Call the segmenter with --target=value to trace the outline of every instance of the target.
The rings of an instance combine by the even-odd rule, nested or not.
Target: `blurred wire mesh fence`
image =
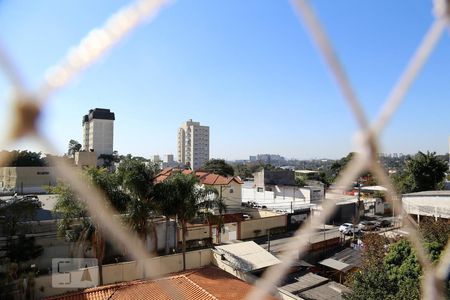
[[[363,171],[372,171],[382,185],[388,187],[387,200],[399,207],[400,214],[404,214],[402,203],[385,171],[378,161],[377,155],[379,134],[392,118],[421,69],[448,25],[450,16],[450,0],[435,0],[434,5],[435,19],[403,73],[393,88],[375,121],[370,124],[367,118],[342,65],[336,55],[323,27],[306,0],[292,0],[293,8],[306,28],[338,85],[359,127],[359,151],[340,175],[336,185],[338,194],[351,186],[354,179]],[[163,0],[140,0],[119,11],[108,19],[103,27],[91,31],[74,50],[70,51],[63,62],[49,69],[38,91],[26,90],[18,70],[0,43],[0,67],[11,85],[14,108],[11,113],[15,120],[10,130],[0,144],[1,149],[24,137],[33,137],[37,139],[44,150],[50,153],[56,153],[51,144],[44,136],[40,135],[37,126],[37,120],[50,96],[57,90],[63,88],[72,79],[94,62],[144,20],[154,16],[167,2]],[[91,216],[96,219],[107,239],[124,247],[133,259],[140,262],[151,256],[137,236],[113,217],[115,211],[108,206],[106,197],[102,191],[94,187],[86,189],[88,182],[62,161],[54,161],[60,176],[68,181],[74,190],[86,203]],[[282,263],[269,268],[258,281],[247,299],[262,299],[264,295],[271,292],[283,278],[294,261],[306,251],[308,239],[300,238],[305,235],[311,235],[333,212],[335,208],[333,200],[322,203],[322,213],[306,222],[295,234],[294,238],[284,251]],[[413,221],[405,215],[405,226],[410,232],[409,237],[424,271],[422,283],[422,297],[426,299],[443,298],[443,281],[447,276],[450,263],[450,246],[448,242],[440,261],[436,264],[431,263],[421,242],[421,235],[413,225]],[[179,300],[182,294],[175,288],[166,284],[162,288]],[[160,270],[148,269],[145,274],[149,278],[153,278],[155,274],[161,274]],[[9,159],[2,154],[0,162],[5,163]]]

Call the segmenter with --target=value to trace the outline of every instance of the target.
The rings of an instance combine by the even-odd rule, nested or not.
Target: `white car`
[[[342,233],[346,235],[349,234],[358,233],[360,232],[360,228],[353,226],[353,224],[349,223],[345,223],[341,225],[340,224],[339,231]]]

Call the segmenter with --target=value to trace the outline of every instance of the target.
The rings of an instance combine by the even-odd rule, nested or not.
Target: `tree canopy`
[[[202,166],[201,170],[224,176],[234,176],[234,170],[232,166],[225,162],[225,160],[221,159],[212,159],[208,161]]]
[[[77,152],[81,150],[82,146],[78,141],[72,139],[69,141],[68,148],[68,155],[73,157],[75,154],[75,152]]]
[[[36,167],[47,166],[47,161],[42,156],[42,152],[34,152],[26,150],[18,151],[20,150],[6,151],[3,150],[1,154],[6,156],[8,163],[0,166],[5,167],[32,167],[32,166]]]
[[[343,297],[352,300],[363,299],[420,299],[420,281],[422,277],[422,268],[418,261],[415,251],[408,240],[402,239],[388,246],[383,237],[377,234],[369,234],[364,237],[364,248],[362,256],[362,265],[360,270],[354,273],[348,282],[352,291]],[[420,230],[424,238],[423,243],[429,254],[432,261],[435,262],[439,259],[450,234],[450,224],[442,220],[425,220],[421,225]],[[447,284],[447,297],[450,297],[449,281]]]
[[[160,199],[163,203],[159,204],[169,213],[177,216],[178,221],[182,228],[182,240],[183,262],[183,269],[186,269],[185,251],[186,253],[186,242],[185,235],[187,231],[187,223],[192,221],[197,216],[198,216],[201,210],[206,210],[210,208],[218,207],[220,211],[224,211],[226,208],[223,204],[222,199],[218,198],[218,193],[215,188],[206,186],[201,189],[198,185],[198,178],[194,175],[186,175],[179,173],[171,176],[162,183],[158,185],[158,189],[165,192],[165,196]]]
[[[426,152],[428,153],[418,152],[417,154],[406,162],[405,170],[398,175],[394,177],[394,180],[398,189],[402,193],[407,193],[431,190],[437,190],[443,188],[445,177],[445,173],[448,169],[448,166],[446,162],[437,157],[435,152]]]

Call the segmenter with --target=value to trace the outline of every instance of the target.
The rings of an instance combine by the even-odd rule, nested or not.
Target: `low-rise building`
[[[450,220],[450,191],[446,190],[440,191],[426,191],[406,194],[402,195],[402,202],[404,210],[409,214],[417,218],[417,222],[420,223],[421,219],[425,217],[431,217],[435,219],[441,218],[443,219]],[[395,203],[393,208],[396,213]]]
[[[296,278],[294,282],[285,285],[278,288],[279,296],[284,300],[320,299],[332,299],[336,300],[343,299],[343,294],[350,292],[350,289],[343,285],[326,278],[313,273],[307,273]]]
[[[97,154],[94,152],[81,151],[79,152],[75,152],[74,161],[75,165],[80,168],[82,169],[90,167],[96,167],[97,165]]]
[[[24,194],[25,193],[42,193],[46,192],[45,186],[52,186],[56,184],[56,173],[54,167],[41,166],[39,167],[0,167],[0,187],[6,189],[14,189],[18,193]]]
[[[245,281],[253,283],[257,275],[262,273],[267,268],[280,263],[281,261],[269,252],[259,245],[252,241],[246,242],[239,242],[226,245],[216,246],[214,251],[213,249],[213,263],[220,268],[237,277]]]
[[[215,188],[227,207],[227,212],[230,213],[239,211],[241,207],[242,201],[242,187],[243,181],[237,176],[223,176],[207,172],[194,172],[190,170],[183,170],[175,168],[165,168],[159,173],[157,175],[153,180],[157,183],[163,181],[173,174],[178,173],[189,174],[193,174],[198,177],[200,186],[211,186]]]

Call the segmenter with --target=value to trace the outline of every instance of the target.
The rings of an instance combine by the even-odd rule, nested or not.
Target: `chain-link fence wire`
[[[356,120],[359,127],[358,138],[360,149],[338,178],[335,192],[340,193],[351,186],[352,182],[361,173],[368,170],[372,171],[382,185],[388,187],[387,200],[398,208],[399,214],[404,215],[404,224],[409,232],[408,237],[416,251],[420,263],[424,272],[421,288],[423,298],[428,299],[444,298],[443,282],[447,277],[450,264],[450,242],[446,247],[439,262],[435,266],[431,263],[422,244],[422,238],[413,220],[407,215],[402,207],[402,203],[385,171],[377,159],[378,139],[383,129],[392,118],[410,87],[431,53],[449,22],[450,10],[449,0],[435,0],[434,5],[435,19],[404,72],[388,97],[377,119],[370,124],[338,58],[334,53],[332,45],[314,12],[305,0],[292,0],[293,7],[309,32],[334,77]],[[64,87],[69,81],[94,62],[145,19],[155,15],[166,2],[162,0],[139,0],[110,17],[102,28],[91,31],[74,50],[70,51],[63,62],[49,69],[41,86],[37,91],[31,92],[26,90],[19,72],[9,58],[4,48],[0,45],[0,66],[12,86],[13,112],[14,121],[4,140],[0,142],[2,148],[24,137],[35,137],[43,149],[49,153],[56,153],[48,140],[39,133],[36,122],[48,99],[55,91]],[[108,200],[102,191],[91,184],[66,162],[53,158],[59,176],[65,179],[85,203],[90,214],[96,221],[105,237],[114,244],[124,247],[128,254],[145,268],[144,261],[152,256],[135,233],[112,216],[117,214],[108,204]],[[247,299],[261,299],[268,293],[274,290],[281,281],[292,264],[297,259],[306,251],[308,244],[304,236],[309,236],[332,215],[335,209],[335,202],[330,200],[323,203],[321,215],[309,219],[295,234],[282,255],[283,259],[281,263],[268,269],[258,281]],[[162,288],[175,299],[182,299],[182,293],[173,286],[162,284]],[[161,270],[145,269],[145,277],[154,278]],[[0,157],[0,163],[7,163],[10,158],[3,153]]]

